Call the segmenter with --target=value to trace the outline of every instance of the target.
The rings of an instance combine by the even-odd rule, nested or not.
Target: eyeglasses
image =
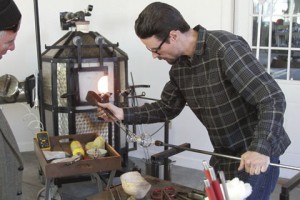
[[[159,55],[160,55],[158,52],[162,46],[166,41],[169,37],[169,35],[167,35],[162,41],[158,47],[156,48],[148,48],[147,46],[147,49],[153,53],[155,53]]]

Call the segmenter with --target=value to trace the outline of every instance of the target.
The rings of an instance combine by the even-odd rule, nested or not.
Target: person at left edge
[[[0,200],[20,200],[22,196],[22,176],[24,167],[19,149],[16,140],[8,123],[1,109],[0,110]],[[17,35],[20,25],[21,21],[21,14],[17,6],[13,0],[0,0],[0,60],[9,51],[13,51],[15,48],[15,39]]]

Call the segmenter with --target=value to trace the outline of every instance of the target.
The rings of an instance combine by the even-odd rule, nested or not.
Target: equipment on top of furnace
[[[75,22],[80,21],[85,21],[85,17],[87,16],[91,16],[91,13],[89,13],[93,10],[93,6],[89,4],[87,10],[83,11],[79,11],[74,13],[70,12],[60,12],[60,19],[61,29],[63,30],[67,30],[71,27],[76,27]]]

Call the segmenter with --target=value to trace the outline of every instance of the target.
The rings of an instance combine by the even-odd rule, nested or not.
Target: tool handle
[[[206,177],[210,184],[211,182],[212,184],[212,180],[209,170],[204,170],[205,177]]]
[[[225,176],[223,171],[219,171],[219,175],[222,185],[225,198],[225,200],[230,200],[228,191],[226,183]]]
[[[209,167],[209,171],[211,179],[212,180],[211,183],[212,186],[216,196],[218,200],[224,200],[223,194],[221,190],[219,181],[217,180],[215,172],[213,168],[214,167]]]
[[[211,184],[217,198],[217,200],[224,200],[223,194],[220,187],[220,183],[216,180],[214,182],[213,180]]]
[[[208,180],[204,180],[205,186],[205,190],[207,197],[208,195],[209,200],[218,200],[216,197],[215,193],[212,186],[210,185]]]

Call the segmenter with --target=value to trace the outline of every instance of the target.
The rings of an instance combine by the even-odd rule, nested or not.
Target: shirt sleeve
[[[254,56],[246,42],[240,41],[229,45],[224,51],[220,51],[223,57],[225,73],[233,85],[233,86],[248,103],[256,106],[258,118],[258,123],[254,133],[253,139],[248,149],[249,150],[258,152],[268,156],[273,155],[272,148],[282,136],[285,132],[283,128],[284,114],[286,106],[285,98],[283,93],[276,81],[266,72],[264,68]]]
[[[128,124],[134,124],[149,123],[162,122],[173,119],[175,117],[181,112],[185,105],[185,101],[177,87],[175,83],[170,80],[164,87],[161,95],[161,99],[155,102],[151,103],[145,103],[144,105],[137,107],[128,107],[123,109],[124,113],[124,122]]]

